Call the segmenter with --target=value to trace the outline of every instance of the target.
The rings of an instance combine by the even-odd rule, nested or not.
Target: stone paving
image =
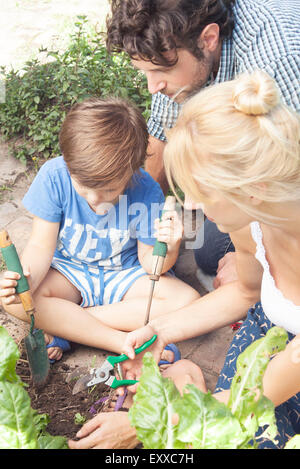
[[[7,230],[19,253],[21,253],[28,239],[31,227],[31,215],[22,207],[22,198],[29,186],[34,176],[34,172],[26,170],[24,166],[9,154],[7,145],[0,142],[0,229]],[[234,334],[233,330],[228,326],[205,335],[187,340],[178,344],[183,358],[188,358],[200,366],[204,374],[209,389],[213,390],[219,373],[223,364],[226,353]],[[194,287],[202,294],[206,293],[204,282],[200,283],[196,275],[196,266],[193,255],[192,250],[184,248],[184,241],[176,266],[176,275]],[[80,366],[90,364],[96,355],[96,366],[102,362],[105,351],[76,344],[73,351],[68,353],[66,361],[72,367],[76,365]],[[27,333],[28,325],[6,314],[0,306],[0,324],[4,326],[18,343]],[[0,259],[0,269],[4,269],[3,264]]]

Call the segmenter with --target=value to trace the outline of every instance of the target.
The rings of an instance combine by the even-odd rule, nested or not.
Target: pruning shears
[[[90,387],[102,383],[114,389],[123,386],[128,386],[136,384],[139,381],[135,380],[122,379],[118,379],[112,374],[110,373],[114,371],[115,365],[119,365],[120,363],[129,359],[127,355],[123,354],[117,356],[108,356],[104,362],[100,367],[96,368],[92,368],[89,373],[79,378],[74,387],[72,393],[73,395]],[[135,350],[135,354],[139,354],[153,344],[157,337],[157,335],[153,335],[151,339]],[[120,368],[119,370],[119,375],[121,375]]]

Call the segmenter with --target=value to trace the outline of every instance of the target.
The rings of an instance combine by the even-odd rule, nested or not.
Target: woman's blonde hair
[[[201,192],[201,187],[218,191],[245,211],[263,221],[273,218],[244,202],[250,195],[266,202],[282,202],[300,200],[300,120],[296,113],[280,102],[278,89],[273,79],[264,72],[258,70],[250,74],[244,74],[235,80],[212,86],[201,91],[185,103],[174,128],[166,130],[168,141],[164,153],[164,160],[166,172],[171,188],[175,183],[197,203],[206,198]]]

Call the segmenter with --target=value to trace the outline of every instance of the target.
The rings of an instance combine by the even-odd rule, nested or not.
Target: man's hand
[[[229,252],[220,260],[218,265],[217,274],[214,280],[213,285],[215,289],[221,286],[226,284],[237,280],[238,278],[236,267],[236,252]]]
[[[79,441],[69,440],[68,444],[70,449],[131,449],[136,447],[139,442],[136,437],[135,429],[131,427],[127,412],[120,411],[118,412],[107,412],[100,413],[84,424],[77,434],[76,437],[81,439]]]

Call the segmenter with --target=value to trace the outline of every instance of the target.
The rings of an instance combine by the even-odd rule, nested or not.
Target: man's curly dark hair
[[[220,39],[230,37],[234,26],[232,7],[235,0],[111,0],[111,14],[107,18],[107,48],[110,53],[124,51],[132,58],[138,58],[150,61],[155,64],[165,66],[173,66],[177,61],[177,54],[174,59],[166,59],[164,52],[181,48],[188,49],[198,60],[202,59],[203,54],[197,43],[198,38],[205,26],[212,23],[218,24],[220,29]]]

